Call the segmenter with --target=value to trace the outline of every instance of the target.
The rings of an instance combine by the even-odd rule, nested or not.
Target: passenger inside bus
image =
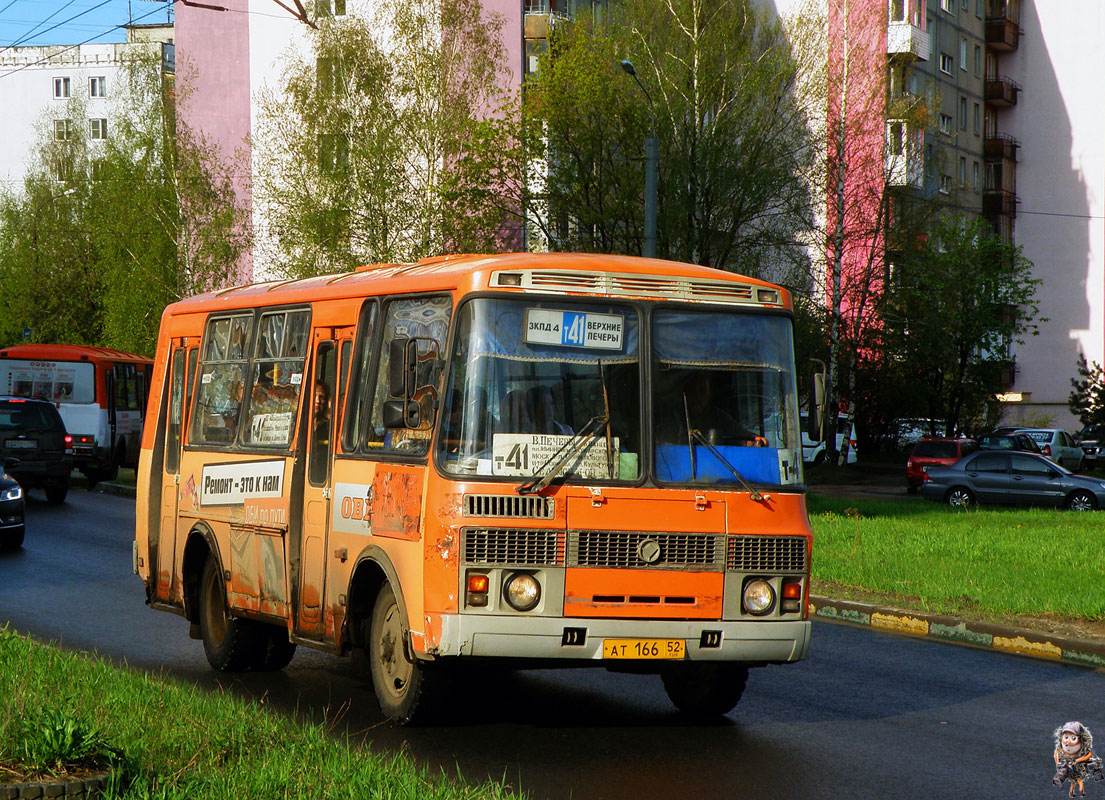
[[[534,427],[534,432],[544,434],[572,435],[574,432],[570,426],[556,419],[553,395],[550,387],[544,383],[530,387],[527,393],[528,406],[531,410]]]
[[[313,395],[313,412],[314,424],[312,432],[312,459],[316,460],[327,457],[329,453],[331,430],[330,403],[331,393],[327,384],[321,380],[315,383]]]
[[[665,402],[662,408],[657,409],[657,439],[660,444],[686,444],[688,437],[688,426],[699,431],[712,445],[753,446],[763,442],[754,433],[743,426],[727,412],[713,402],[714,391],[710,375],[707,371],[694,371],[683,378],[679,385],[679,390],[670,404]]]

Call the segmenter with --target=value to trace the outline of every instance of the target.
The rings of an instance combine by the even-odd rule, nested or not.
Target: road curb
[[[106,482],[102,482],[97,484],[93,491],[120,496],[132,498],[136,498],[136,487],[122,484]]]
[[[816,619],[850,625],[870,627],[889,632],[939,640],[944,642],[984,648],[1031,657],[1095,667],[1105,667],[1105,641],[1093,639],[1078,639],[1008,626],[972,621],[945,615],[932,614],[815,596],[810,596],[810,611]]]

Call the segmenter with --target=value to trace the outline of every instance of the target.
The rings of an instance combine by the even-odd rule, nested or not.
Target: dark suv
[[[1105,445],[1105,424],[1091,424],[1082,429],[1075,438],[1084,453],[1084,465],[1088,468],[1095,467],[1100,456],[1100,451]]]
[[[0,458],[9,459],[7,471],[25,488],[44,488],[48,502],[57,504],[64,501],[68,491],[72,460],[71,444],[60,414],[51,402],[23,398],[0,397]]]

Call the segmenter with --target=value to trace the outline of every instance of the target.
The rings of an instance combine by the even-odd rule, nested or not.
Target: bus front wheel
[[[720,717],[735,708],[742,696],[748,676],[748,668],[742,664],[727,662],[682,662],[665,666],[660,673],[665,690],[673,704],[683,713],[694,717],[703,718]]]
[[[432,665],[413,660],[407,649],[407,630],[393,588],[386,582],[379,590],[372,611],[367,645],[369,666],[374,687],[381,709],[388,718],[399,724],[413,724],[426,718],[430,688],[437,676]]]

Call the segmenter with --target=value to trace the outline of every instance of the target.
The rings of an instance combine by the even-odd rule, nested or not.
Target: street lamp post
[[[653,259],[656,255],[658,145],[655,133],[655,108],[651,97],[639,79],[631,61],[624,59],[621,63],[622,69],[633,78],[648,100],[650,115],[650,125],[648,134],[645,139],[645,182],[644,235],[643,256]]]

